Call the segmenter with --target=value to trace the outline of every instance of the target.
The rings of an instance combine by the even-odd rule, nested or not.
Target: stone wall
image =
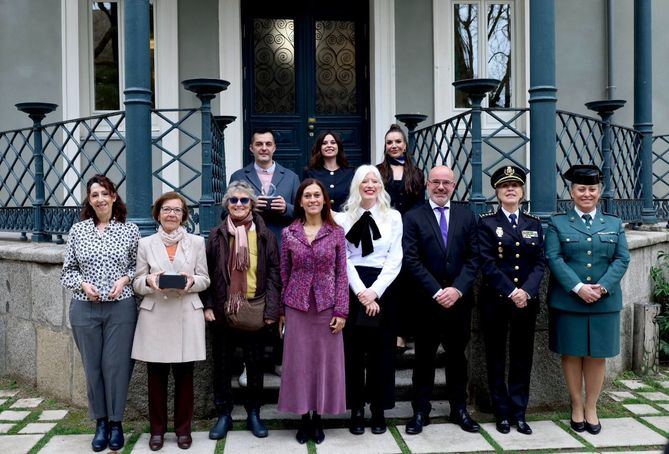
[[[56,397],[82,406],[86,406],[86,385],[79,354],[72,338],[68,315],[71,294],[60,286],[59,280],[65,246],[0,240],[0,376],[11,375]],[[651,286],[648,272],[659,250],[669,248],[669,232],[627,231],[632,258],[630,267],[623,280],[624,308],[622,313],[621,354],[607,362],[607,380],[622,372],[633,367],[633,350],[634,304],[650,302]],[[530,403],[535,409],[557,404],[566,405],[567,395],[562,376],[559,357],[548,350],[547,313],[544,304],[537,325]],[[482,409],[487,408],[487,395],[483,345],[478,326],[478,316],[475,312],[470,354],[470,390],[473,401]],[[196,415],[211,415],[211,365],[206,361],[197,364],[195,375]],[[128,406],[128,417],[145,416],[147,406],[145,368],[143,363],[137,363],[133,375]]]

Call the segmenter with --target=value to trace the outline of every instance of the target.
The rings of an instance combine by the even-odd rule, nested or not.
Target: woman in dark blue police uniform
[[[523,198],[526,173],[516,166],[506,166],[495,171],[490,180],[501,206],[496,212],[482,215],[479,224],[478,234],[484,284],[480,302],[482,325],[486,349],[486,359],[489,391],[496,418],[496,429],[502,433],[508,433],[512,424],[517,426],[518,432],[529,435],[533,432],[525,419],[525,413],[529,398],[529,388],[533,354],[535,323],[539,306],[538,293],[545,270],[545,260],[543,248],[543,233],[540,220],[520,210],[520,204]],[[509,361],[508,388],[505,380],[506,349],[509,338]]]
[[[551,272],[551,284],[548,301],[550,309],[550,350],[562,355],[562,366],[571,401],[571,428],[578,432],[599,433],[601,429],[596,406],[605,375],[605,358],[618,355],[620,350],[620,312],[622,308],[622,294],[620,282],[628,266],[630,259],[622,222],[618,217],[602,213],[597,207],[602,190],[600,169],[592,165],[574,165],[563,176],[572,183],[570,193],[575,207],[566,213],[552,216],[546,235],[546,254]],[[583,401],[583,383],[585,387],[585,401]]]
[[[351,183],[355,169],[350,168],[344,150],[344,146],[341,136],[337,133],[333,131],[325,131],[318,136],[312,148],[311,157],[308,167],[304,170],[303,181],[308,178],[318,179],[324,185],[328,192],[332,210],[337,212],[341,211],[341,207],[348,197]]]

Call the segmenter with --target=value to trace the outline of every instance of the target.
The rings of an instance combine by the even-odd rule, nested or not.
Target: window
[[[121,27],[122,21],[119,1],[101,2],[90,1],[88,10],[90,23],[89,43],[91,68],[90,73],[92,92],[90,96],[91,112],[112,111],[121,109],[123,92],[123,35]],[[152,104],[155,104],[154,51],[155,47],[153,1],[150,1],[150,49]]]
[[[475,3],[453,3],[453,38],[454,80],[467,79],[481,77],[495,78],[501,81],[497,89],[488,95],[488,107],[512,107],[513,92],[512,67],[512,5],[507,2],[479,2]],[[457,91],[455,95],[455,108],[470,108],[469,99],[461,92]]]
[[[506,108],[521,107],[525,105],[526,80],[525,66],[527,25],[524,21],[528,5],[526,0],[433,0],[434,22],[435,100],[435,118],[440,121],[455,115],[471,107],[466,95],[452,87],[452,82],[462,79],[477,78],[494,78],[502,81],[497,89],[489,94],[484,101],[484,106],[496,108]],[[484,124],[483,128],[494,128],[495,124]],[[507,113],[501,113],[502,117],[506,117]]]

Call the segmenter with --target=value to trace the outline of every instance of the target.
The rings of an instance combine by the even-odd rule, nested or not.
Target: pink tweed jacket
[[[342,227],[324,224],[310,245],[307,239],[301,221],[297,220],[282,230],[281,253],[281,275],[283,286],[280,309],[282,315],[286,306],[305,312],[309,310],[309,297],[311,289],[313,289],[318,313],[334,306],[333,315],[346,318],[348,314],[349,298],[346,263],[345,235]]]

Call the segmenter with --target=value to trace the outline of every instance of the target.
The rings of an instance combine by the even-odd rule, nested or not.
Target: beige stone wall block
[[[47,323],[57,328],[63,325],[64,303],[64,296],[60,282],[61,268],[58,264],[39,264],[35,263],[30,266],[33,303],[32,319],[36,321]]]
[[[30,320],[32,308],[32,296],[29,271],[30,263],[26,262],[5,261],[2,266],[0,277],[0,304],[4,305],[7,312],[13,316],[26,320]]]
[[[72,356],[71,352],[73,343],[70,335],[66,332],[55,332],[44,326],[37,326],[37,356],[36,354],[37,383],[38,387],[47,391],[54,396],[63,399],[69,399],[71,386],[72,372],[71,360]]]
[[[71,399],[74,404],[85,407],[88,405],[86,379],[80,353],[72,340],[72,347],[71,351],[72,357],[72,374]]]

